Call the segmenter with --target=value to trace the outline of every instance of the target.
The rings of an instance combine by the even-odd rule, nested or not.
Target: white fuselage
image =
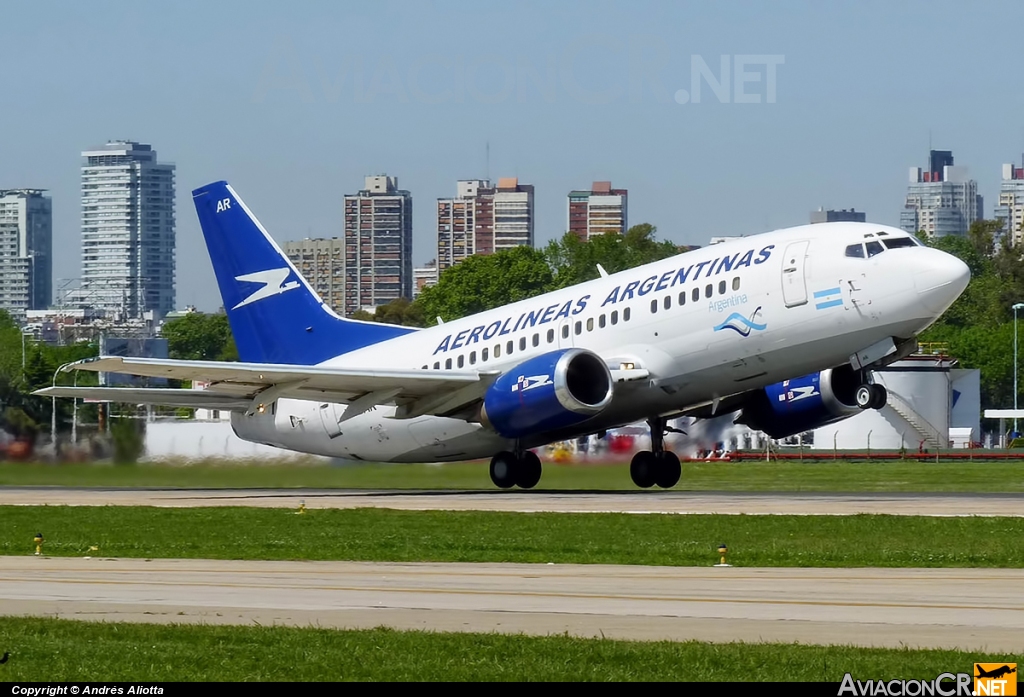
[[[848,246],[906,236],[901,230],[863,223],[834,223],[800,227],[736,239],[451,322],[434,326],[325,361],[330,366],[471,370],[507,372],[526,359],[558,349],[579,346],[600,355],[614,371],[626,363],[649,372],[646,379],[616,384],[613,401],[604,411],[569,431],[524,439],[522,446],[535,447],[553,439],[587,434],[691,407],[848,362],[851,354],[887,338],[910,339],[931,324],[964,289],[963,264],[947,254],[916,244],[861,257],[846,256]],[[336,457],[380,461],[447,461],[488,457],[513,445],[478,422],[432,416],[395,420],[395,407],[378,407],[338,424],[346,405],[282,399],[263,413],[232,415],[232,424],[239,437],[292,450]]]

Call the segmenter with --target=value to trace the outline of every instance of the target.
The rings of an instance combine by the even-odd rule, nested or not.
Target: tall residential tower
[[[627,211],[628,190],[624,189],[613,189],[610,181],[601,181],[592,183],[592,189],[588,191],[571,191],[568,196],[568,231],[573,232],[582,240],[586,240],[593,236],[609,233],[624,234],[628,228]]]
[[[914,234],[922,231],[928,237],[941,237],[949,235],[966,235],[968,228],[977,220],[983,218],[983,199],[977,192],[977,182],[968,178],[967,167],[954,166],[952,151],[934,151],[930,152],[928,172],[919,167],[910,168],[910,181],[904,207],[900,217],[900,228]]]
[[[1012,164],[1003,164],[1002,169],[1002,180],[997,206],[994,212],[994,217],[1003,222],[1004,240],[1019,244],[1024,236],[1024,160],[1021,167],[1017,167]]]
[[[8,311],[18,320],[24,319],[25,311],[49,308],[52,300],[52,212],[51,199],[44,195],[44,190],[30,189],[0,190],[0,308]]]
[[[412,197],[409,191],[398,189],[397,177],[379,175],[365,177],[365,188],[356,194],[344,196],[345,289],[344,294],[344,314],[349,315],[360,309],[372,311],[378,306],[400,298],[412,299]]]
[[[142,318],[150,311],[161,317],[173,310],[175,301],[175,165],[158,162],[156,152],[150,145],[129,141],[110,141],[106,145],[82,152],[82,287],[76,298],[76,304],[97,308],[124,319]]]

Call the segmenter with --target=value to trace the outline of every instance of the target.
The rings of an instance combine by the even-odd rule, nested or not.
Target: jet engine
[[[860,412],[855,396],[856,391],[863,381],[856,371],[848,365],[773,384],[755,392],[742,409],[736,421],[761,431],[773,438],[783,438],[843,420]]]
[[[574,425],[598,414],[611,402],[613,394],[613,381],[608,367],[598,355],[583,349],[574,348],[553,351],[527,360],[499,377],[485,393],[481,410],[481,422],[506,438],[517,438]]]

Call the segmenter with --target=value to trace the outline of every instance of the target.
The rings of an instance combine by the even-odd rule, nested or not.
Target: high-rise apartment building
[[[866,222],[866,214],[863,212],[858,212],[853,209],[848,210],[844,209],[838,211],[834,210],[826,210],[821,208],[810,213],[810,224],[829,222]]]
[[[524,245],[534,245],[534,186],[519,183],[517,178],[501,178],[494,187],[489,180],[461,180],[457,182],[457,192],[454,198],[437,199],[437,268],[439,273],[474,254],[489,255],[499,250]]]
[[[124,319],[141,318],[149,312],[162,317],[175,308],[175,165],[158,162],[156,151],[149,145],[130,141],[110,141],[106,145],[82,152],[82,288],[75,298],[75,304],[97,308]]]
[[[1012,164],[1003,164],[1002,169],[1002,181],[997,206],[994,211],[994,217],[1003,222],[1003,232],[1004,240],[1020,244],[1024,238],[1024,166],[1018,168]]]
[[[485,231],[481,230],[477,237],[477,253],[486,254],[523,245],[534,246],[534,185],[520,184],[517,178],[499,178],[493,197],[493,237],[489,239]]]
[[[922,232],[929,237],[940,237],[950,235],[965,235],[972,223],[983,217],[983,199],[977,192],[977,182],[968,178],[968,168],[961,166],[954,166],[952,153],[948,151],[930,151],[928,172],[919,167],[910,169],[910,181],[904,207],[900,219],[900,228],[914,234]]]
[[[400,298],[412,299],[412,197],[409,191],[399,190],[396,176],[379,175],[365,177],[365,188],[354,195],[345,195],[344,201],[345,284],[344,301],[345,314],[349,315],[360,309],[372,311],[378,306]]]
[[[283,246],[284,252],[325,303],[340,315],[345,312],[345,262],[344,258],[345,242],[342,238],[320,239],[307,239],[285,242]]]
[[[568,231],[572,232],[583,240],[587,240],[592,236],[610,233],[624,234],[628,228],[627,213],[628,193],[626,189],[613,189],[610,181],[601,181],[592,183],[592,189],[588,191],[571,191],[568,196]]]
[[[469,256],[478,253],[493,253],[494,201],[494,191],[489,180],[459,180],[457,184],[457,192],[454,198],[437,199],[437,268],[438,272],[457,264]]]
[[[44,195],[44,190],[32,189],[0,190],[0,308],[8,311],[19,321],[23,320],[27,310],[42,310],[48,308],[52,299],[52,210],[51,199]]]

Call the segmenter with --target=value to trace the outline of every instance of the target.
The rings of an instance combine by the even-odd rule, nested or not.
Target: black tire
[[[879,410],[886,406],[888,397],[887,391],[885,387],[879,384],[871,384],[872,394],[872,398],[871,409]]]
[[[653,452],[649,451],[640,451],[634,455],[631,462],[630,469],[631,478],[635,485],[641,488],[650,488],[655,484],[658,467],[658,462]]]
[[[537,485],[542,475],[542,465],[538,456],[531,451],[525,451],[518,463],[518,471],[516,475],[516,484],[523,489],[530,489]]]
[[[494,484],[500,488],[505,489],[512,488],[516,483],[516,479],[519,468],[517,459],[513,452],[503,451],[495,455],[492,459],[490,465],[490,476]]]
[[[858,387],[855,393],[855,401],[858,407],[862,409],[872,408],[872,405],[875,398],[875,392],[870,384],[863,384]]]
[[[672,451],[664,451],[657,455],[657,465],[655,481],[657,485],[662,488],[670,488],[674,486],[678,483],[681,476],[681,464],[679,458]]]

